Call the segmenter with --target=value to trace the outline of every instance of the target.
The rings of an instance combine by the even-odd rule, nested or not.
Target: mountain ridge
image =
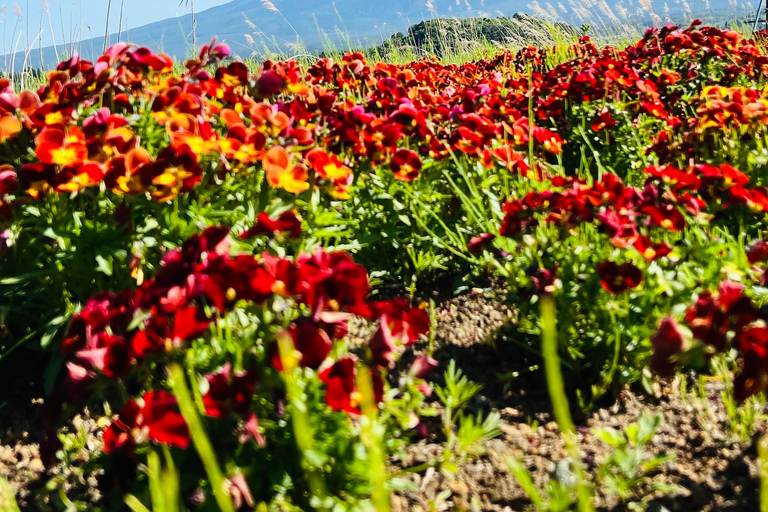
[[[360,0],[317,0],[311,3],[304,0],[233,0],[228,3],[196,13],[196,37],[198,45],[205,44],[215,37],[229,45],[237,56],[244,58],[260,54],[264,49],[286,51],[307,49],[313,52],[322,51],[324,43],[330,42],[339,48],[373,47],[397,32],[406,32],[410,25],[438,17],[453,17],[457,18],[511,16],[517,13],[543,10],[535,1],[530,9],[526,0],[481,0],[478,9],[466,0],[429,0],[423,4],[402,0],[393,0],[383,3]],[[185,15],[158,21],[122,32],[123,40],[181,59],[192,55],[192,15]],[[26,58],[28,67],[48,69],[54,64],[55,54],[53,46],[43,48],[43,61],[41,66],[38,49],[32,49],[26,53],[20,52],[12,56],[15,70],[21,70]],[[78,53],[84,58],[93,60],[101,54],[104,36],[80,41]],[[616,6],[628,13],[633,7],[633,0],[617,0]],[[560,5],[562,21],[581,24],[575,15],[563,13],[564,6]],[[653,9],[663,13],[666,4],[663,0],[655,0]],[[728,4],[727,0],[714,0],[711,10]],[[65,53],[68,45],[57,45],[60,57]],[[111,34],[110,43],[117,42],[116,34]],[[550,4],[544,6],[554,10]]]

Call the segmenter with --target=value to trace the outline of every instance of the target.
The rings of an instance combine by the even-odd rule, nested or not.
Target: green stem
[[[383,428],[377,421],[378,408],[375,399],[371,372],[367,367],[359,365],[357,375],[357,386],[361,396],[361,408],[364,416],[361,420],[361,438],[368,451],[368,458],[371,470],[371,482],[373,489],[371,500],[375,510],[383,512],[391,511],[391,500],[386,485],[388,478],[385,452],[382,438]]]
[[[563,379],[560,367],[560,360],[558,352],[556,317],[554,298],[546,294],[541,300],[542,339],[542,354],[544,361],[547,384],[555,418],[562,432],[566,449],[573,465],[576,482],[578,501],[578,511],[583,512],[593,512],[590,489],[586,482],[576,437],[575,427],[570,412]]]
[[[236,512],[230,497],[225,489],[225,478],[217,462],[213,447],[205,430],[189,389],[186,384],[184,371],[178,363],[172,363],[168,368],[171,386],[178,401],[180,410],[189,428],[192,441],[201,459],[210,483],[214,497],[219,507],[222,512]]]
[[[761,512],[768,512],[768,436],[763,436],[758,443],[758,467],[760,479],[760,508]]]
[[[298,355],[293,344],[293,338],[285,331],[281,331],[275,335],[283,368],[283,377],[285,381],[288,401],[291,406],[291,416],[296,442],[302,455],[302,464],[306,472],[311,493],[323,503],[327,493],[319,475],[306,456],[313,448],[314,432],[308,417],[307,405],[302,399],[302,390],[296,375],[298,368]],[[320,511],[328,508],[320,506]]]
[[[124,497],[124,501],[129,508],[134,512],[150,512],[150,510],[135,496],[131,494],[128,494]]]

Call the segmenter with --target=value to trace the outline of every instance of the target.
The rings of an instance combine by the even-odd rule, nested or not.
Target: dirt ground
[[[484,443],[482,455],[465,463],[456,475],[448,476],[432,469],[407,475],[417,490],[395,494],[393,504],[395,512],[441,510],[499,511],[514,512],[532,510],[531,504],[506,467],[509,456],[523,461],[538,487],[570,470],[557,463],[565,458],[564,447],[556,424],[552,420],[546,388],[540,372],[527,370],[535,364],[517,344],[507,341],[504,326],[511,314],[497,291],[477,288],[460,296],[438,301],[438,323],[435,356],[444,369],[452,358],[469,378],[484,385],[470,406],[475,410],[500,413],[502,420],[501,435]],[[625,427],[645,413],[662,413],[664,422],[648,449],[650,453],[676,456],[653,474],[652,480],[677,486],[676,492],[656,496],[648,482],[638,489],[650,511],[758,511],[759,478],[757,472],[755,439],[738,443],[728,428],[728,416],[721,399],[717,380],[708,383],[704,397],[681,393],[680,378],[660,386],[653,395],[626,390],[585,418],[577,418],[578,441],[585,465],[591,478],[598,464],[611,452],[589,430],[594,427]],[[0,476],[10,480],[23,511],[39,510],[30,495],[44,469],[39,444],[43,390],[40,384],[23,378],[24,371],[0,373],[0,388],[6,391],[0,401]],[[439,426],[434,424],[428,437],[408,447],[406,458],[390,460],[394,472],[434,460],[442,449]],[[86,445],[92,452],[100,446],[95,422],[86,414],[77,418],[76,425],[86,433]],[[599,510],[621,511],[627,509],[613,496],[600,495]],[[80,482],[87,499],[98,500],[89,482]],[[758,432],[765,432],[766,423],[760,422]],[[519,371],[517,378],[502,378]],[[432,375],[439,383],[441,371]]]

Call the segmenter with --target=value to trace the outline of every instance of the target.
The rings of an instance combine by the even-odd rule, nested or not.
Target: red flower
[[[211,321],[205,314],[204,309],[193,306],[190,306],[177,310],[174,316],[173,329],[173,341],[176,342],[193,340],[199,337],[208,330]]]
[[[223,418],[234,413],[245,416],[250,412],[250,407],[255,387],[255,375],[248,372],[232,372],[228,363],[217,373],[206,376],[208,391],[203,397],[203,401],[207,415],[216,418]]]
[[[145,324],[143,329],[137,331],[131,342],[133,351],[137,358],[142,359],[147,357],[154,353],[160,352],[166,350],[166,344],[169,340],[168,333],[168,317],[164,315],[153,315]]]
[[[256,80],[256,87],[259,97],[264,98],[270,97],[279,93],[284,88],[286,84],[285,80],[273,71],[267,70]]]
[[[416,341],[420,335],[425,335],[429,333],[430,327],[430,320],[429,316],[423,309],[417,308],[411,308],[407,300],[400,298],[386,301],[373,302],[369,303],[371,316],[375,316],[382,317],[388,326],[392,335],[406,345],[408,345]]]
[[[722,164],[718,167],[710,164],[700,164],[696,166],[696,170],[704,179],[705,183],[719,182],[728,189],[734,186],[743,187],[749,183],[749,176],[727,164]]]
[[[727,334],[729,323],[727,315],[713,295],[709,292],[704,292],[699,295],[696,304],[690,307],[686,313],[685,319],[689,326],[695,338],[719,350],[723,350],[727,342]]]
[[[396,347],[392,333],[383,315],[379,320],[379,327],[369,342],[368,347],[371,352],[373,363],[378,369],[391,369],[395,365],[398,348]]]
[[[275,220],[271,219],[264,211],[258,215],[256,224],[251,228],[241,234],[239,238],[243,239],[261,235],[267,235],[271,238],[276,237],[285,233],[291,239],[296,239],[300,238],[302,230],[301,220],[295,212],[291,211],[285,211]]]
[[[648,215],[652,223],[672,231],[680,231],[685,227],[686,223],[685,219],[681,212],[671,204],[666,204],[659,206],[649,205],[641,208],[642,212]]]
[[[327,385],[326,402],[333,410],[342,410],[354,415],[360,415],[360,403],[362,398],[356,386],[356,366],[357,359],[353,356],[348,356],[338,360],[320,374],[320,379]],[[371,372],[375,402],[380,402],[383,397],[383,383],[380,375],[376,372]]]
[[[760,261],[768,259],[768,243],[761,239],[759,239],[750,244],[747,250],[747,257],[750,264],[754,264]]]
[[[35,138],[37,156],[40,162],[47,164],[64,165],[82,162],[88,157],[84,134],[81,129],[73,125],[66,133],[63,125],[46,126]]]
[[[148,392],[141,399],[128,402],[120,412],[119,416],[108,426],[104,433],[104,449],[107,454],[120,450],[132,454],[135,447],[147,440],[184,449],[188,446],[190,437],[186,423],[178,411],[175,397],[164,390]]]
[[[525,177],[530,169],[528,165],[525,161],[525,155],[522,153],[513,149],[512,147],[507,145],[496,148],[491,151],[492,156],[496,158],[507,170],[516,170]]]
[[[768,329],[761,326],[756,326],[739,333],[737,337],[737,344],[741,351],[742,368],[734,380],[734,395],[737,401],[741,402],[758,393],[764,391],[768,388]]]
[[[92,335],[85,349],[76,352],[75,357],[77,360],[88,364],[92,368],[100,371],[108,378],[116,379],[126,374],[130,369],[133,363],[129,345],[124,338],[105,332]]]
[[[672,360],[672,356],[679,353],[683,349],[684,341],[683,337],[676,322],[671,318],[664,318],[661,322],[657,331],[651,338],[651,342],[654,352],[650,364],[651,369],[661,376],[666,377],[673,375],[677,366],[676,362]]]
[[[292,323],[289,327],[287,331],[291,336],[293,343],[294,349],[301,354],[299,362],[300,366],[316,369],[325,361],[332,347],[332,341],[331,336],[323,327],[312,321],[305,321],[298,323]],[[278,349],[277,344],[273,344],[272,349],[272,364],[278,370],[282,371],[283,367]]]
[[[600,113],[593,121],[591,125],[591,130],[598,132],[606,128],[611,128],[616,125],[616,121],[613,118],[611,114],[608,110],[604,108]]]
[[[474,255],[479,254],[484,249],[490,246],[495,239],[495,235],[488,233],[484,233],[482,234],[471,238],[468,244],[468,252]]]
[[[302,275],[308,287],[305,297],[306,303],[314,309],[330,309],[336,311],[344,311],[367,316],[370,312],[365,300],[369,290],[368,276],[364,267],[355,263],[348,254],[340,252],[328,253],[319,247],[314,254],[310,256],[305,255],[299,258],[299,264]]]
[[[220,311],[228,311],[240,300],[245,300],[260,304],[269,298],[274,292],[275,278],[250,255],[241,254],[231,258],[224,256],[214,257],[210,256],[205,269],[206,276],[203,285],[204,293]]]
[[[647,236],[637,236],[632,243],[633,246],[646,260],[651,261],[668,255],[672,250],[670,246],[663,242],[657,243],[653,243]]]
[[[422,167],[422,163],[420,157],[415,151],[401,147],[393,156],[389,165],[390,169],[394,174],[396,179],[404,181],[412,181],[418,177]]]
[[[678,189],[683,189],[687,188],[696,190],[700,188],[701,184],[701,179],[693,173],[689,173],[683,172],[676,168],[671,166],[659,167],[661,166],[651,166],[646,169],[646,173],[661,179],[665,184],[673,186]]]
[[[416,358],[409,369],[409,374],[410,374],[417,378],[424,379],[434,370],[439,366],[438,361],[427,355],[423,355]]]
[[[598,266],[597,273],[601,280],[602,285],[609,293],[618,294],[623,292],[628,289],[637,287],[642,280],[642,273],[639,268],[630,262],[619,265],[612,261],[605,261]]]
[[[552,270],[536,267],[529,268],[527,272],[531,280],[536,295],[550,294],[554,292],[556,288],[557,272],[557,267],[555,266]]]
[[[17,174],[11,165],[3,164],[0,168],[0,196],[7,194],[12,194],[17,191],[18,183]]]

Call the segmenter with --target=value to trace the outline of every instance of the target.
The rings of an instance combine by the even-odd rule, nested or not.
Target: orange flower
[[[276,188],[282,188],[282,183],[285,175],[291,170],[292,164],[290,154],[282,147],[278,146],[274,146],[267,151],[262,160],[262,165],[266,173],[269,183]]]
[[[329,155],[323,150],[317,148],[310,151],[306,156],[307,160],[318,175],[323,178],[331,180],[346,180],[352,175],[352,171],[347,166],[343,165],[335,155]]]
[[[37,147],[36,152],[39,161],[46,164],[51,164],[63,166],[73,164],[80,163],[86,160],[88,153],[84,134],[80,128],[73,126],[65,133],[63,125],[56,125],[52,126],[46,126],[35,139]]]
[[[96,185],[101,182],[105,175],[104,168],[97,162],[86,162],[66,166],[56,175],[56,186],[54,187],[57,192],[78,192],[84,188]]]
[[[10,138],[14,137],[21,131],[22,127],[21,121],[14,116],[10,115],[8,116],[4,116],[0,118],[0,142],[3,142]]]
[[[308,175],[306,168],[300,165],[294,166],[291,160],[290,154],[283,148],[279,146],[273,146],[265,155],[261,161],[267,175],[268,182],[275,188],[282,188],[291,193],[298,194],[309,188]]]
[[[202,171],[198,164],[196,155],[189,146],[185,145],[177,148],[169,147],[160,152],[156,160],[151,166],[151,184],[157,187],[151,194],[152,199],[159,202],[169,201],[175,198],[179,192],[188,190],[201,179]]]
[[[252,164],[260,160],[264,157],[264,152],[263,148],[266,143],[266,136],[262,133],[254,129],[247,129],[242,123],[234,126],[229,130],[225,139],[221,140],[219,144],[221,153],[229,160],[235,161],[241,164]]]
[[[290,171],[284,175],[283,188],[288,192],[295,194],[299,194],[309,188],[307,168],[302,165],[294,165]]]
[[[222,109],[219,115],[221,119],[224,123],[227,128],[231,128],[236,125],[242,124],[242,119],[239,112],[233,109]]]
[[[144,171],[148,170],[148,166],[153,162],[151,155],[144,148],[138,147],[123,155],[118,156],[109,160],[109,168],[105,177],[105,184],[116,193],[121,194],[137,195],[146,192],[149,188],[151,181]]]
[[[263,103],[260,103],[253,106],[250,110],[250,114],[255,124],[260,125],[267,125],[268,130],[274,135],[277,135],[290,126],[291,122],[290,117],[285,113],[277,110],[275,106],[268,105]]]

